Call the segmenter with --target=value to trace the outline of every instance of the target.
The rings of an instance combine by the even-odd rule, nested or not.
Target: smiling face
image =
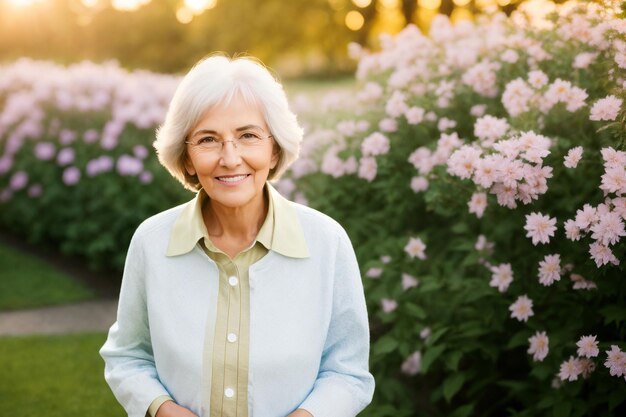
[[[226,208],[252,208],[263,207],[263,188],[271,169],[276,166],[279,156],[273,139],[268,137],[270,133],[261,111],[257,105],[248,103],[241,97],[236,96],[227,104],[220,104],[207,111],[189,134],[187,140],[193,144],[187,144],[187,157],[185,161],[185,168],[190,175],[197,175],[199,182],[211,200],[211,205],[220,205]],[[263,139],[256,145],[252,146],[235,145],[232,141],[239,138],[243,141],[256,136]],[[225,140],[221,148],[211,150],[195,144]]]

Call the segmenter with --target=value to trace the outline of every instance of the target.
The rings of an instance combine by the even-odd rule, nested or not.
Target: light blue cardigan
[[[316,417],[354,417],[371,402],[375,381],[368,370],[369,330],[362,284],[357,261],[347,234],[339,224],[322,213],[286,200],[269,187],[277,211],[296,217],[302,229],[298,232],[308,248],[309,256],[302,258],[288,257],[272,251],[250,268],[250,331],[248,397],[248,417],[284,417],[298,408],[304,408]],[[116,397],[131,417],[144,417],[151,402],[160,395],[169,395],[178,403],[202,417],[210,417],[210,349],[218,289],[218,268],[198,244],[190,252],[177,256],[166,256],[172,227],[186,205],[182,205],[151,217],[140,225],[132,238],[124,271],[117,318],[100,353],[105,361],[105,377]]]

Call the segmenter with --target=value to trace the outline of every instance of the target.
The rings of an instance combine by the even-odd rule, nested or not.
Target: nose
[[[222,166],[229,167],[234,167],[238,166],[241,162],[241,157],[237,149],[234,141],[224,141],[221,152],[220,163]]]

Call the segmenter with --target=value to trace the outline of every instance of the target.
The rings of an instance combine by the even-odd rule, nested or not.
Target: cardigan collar
[[[269,206],[266,218],[257,236],[256,240],[268,249],[293,258],[304,258],[309,257],[309,253],[301,226],[296,213],[290,202],[281,195],[267,182],[264,190],[268,193]],[[172,229],[166,256],[176,256],[185,254],[191,251],[200,239],[209,239],[207,229],[202,216],[202,206],[205,200],[209,198],[202,188],[196,195],[194,199],[185,204]]]

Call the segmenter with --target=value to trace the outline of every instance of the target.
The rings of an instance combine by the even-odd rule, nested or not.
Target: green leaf
[[[455,373],[449,377],[444,380],[443,385],[443,395],[448,403],[460,389],[463,385],[466,379],[465,375],[462,373]]]
[[[611,305],[605,307],[600,310],[600,312],[604,317],[605,324],[609,324],[613,322],[619,323],[625,321],[626,321],[626,310],[623,306],[617,305]]]
[[[376,342],[373,349],[373,353],[377,355],[385,354],[394,351],[398,346],[398,342],[391,336],[387,335]]]
[[[416,318],[421,319],[425,319],[427,316],[425,311],[420,307],[412,303],[407,303],[404,305],[404,309],[409,313]]]
[[[568,402],[562,402],[558,404],[557,404],[553,410],[553,417],[569,417],[571,413],[571,409],[572,407],[570,403]]]
[[[435,346],[431,347],[426,351],[422,357],[422,363],[421,369],[422,373],[426,374],[428,370],[435,359],[436,360],[442,354],[446,347],[446,346],[442,345],[438,345],[440,346]]]
[[[432,333],[427,339],[427,343],[428,345],[432,345],[436,343],[449,329],[450,328],[445,327],[432,332]]]
[[[448,368],[454,371],[458,370],[458,366],[459,362],[463,355],[463,351],[455,351],[448,355],[446,362]]]
[[[467,417],[473,414],[474,406],[473,404],[468,404],[460,407],[454,410],[454,412],[449,416],[452,417]]]
[[[509,350],[517,347],[522,346],[528,343],[528,332],[527,330],[523,330],[516,333],[516,334],[511,337],[508,343],[504,349]]]

